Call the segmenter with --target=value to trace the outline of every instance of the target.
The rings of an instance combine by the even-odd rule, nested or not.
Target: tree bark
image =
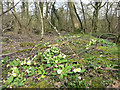
[[[39,11],[41,19],[42,30],[41,31],[41,39],[45,38],[44,37],[44,26],[43,13],[43,7],[40,7],[40,5],[41,1],[38,6]],[[43,4],[42,3],[42,5],[43,5]]]
[[[111,3],[109,7],[109,2],[107,2],[106,14],[106,18],[108,25],[108,31],[106,32],[110,33],[111,31],[111,23],[108,16],[108,13],[113,4],[112,5]]]
[[[94,9],[93,15],[92,26],[95,34],[97,31],[97,29],[98,17],[100,9],[106,4],[105,2],[102,6],[102,2],[95,2],[94,6],[93,4],[91,4]]]
[[[6,4],[7,2],[7,10],[11,9],[10,8],[9,4],[11,3],[7,0]],[[8,14],[9,16],[9,11]]]
[[[120,43],[120,0],[118,3],[118,33],[117,37],[115,41],[118,46]]]
[[[27,17],[29,17],[29,7],[28,0],[26,2],[26,9]]]
[[[85,32],[83,28],[82,22],[78,14],[77,15],[77,11],[74,4],[73,3],[75,13],[79,21],[81,27],[81,31],[82,29],[85,34]]]
[[[14,0],[12,2],[12,6],[13,8],[14,6],[13,11],[16,12],[14,5]]]
[[[74,7],[74,3],[72,2],[68,2],[68,7],[69,5],[71,19],[72,25],[74,30],[77,29],[79,29],[79,25],[75,11]]]
[[[84,28],[84,33],[87,28],[86,19],[84,9],[82,1],[80,0],[81,5],[82,9],[83,16],[84,20],[85,27]]]
[[[49,3],[47,1],[46,4],[46,16],[44,17],[48,18],[48,7]]]
[[[21,7],[22,13],[21,11],[22,20],[25,16],[25,3],[26,2],[22,1],[22,5]]]

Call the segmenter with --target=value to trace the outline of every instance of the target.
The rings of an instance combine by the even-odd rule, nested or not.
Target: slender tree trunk
[[[27,17],[29,17],[29,7],[28,0],[26,2],[26,9]]]
[[[2,29],[2,16],[0,16],[0,37],[1,37]],[[0,1],[0,15],[3,13],[3,9],[2,11],[3,8],[2,1]],[[2,46],[0,49],[1,52]],[[0,38],[0,40],[1,40],[1,39]],[[0,45],[1,46],[1,44]]]
[[[77,29],[79,29],[79,25],[75,11],[74,7],[74,3],[72,2],[68,2],[68,7],[69,5],[71,19],[72,25],[74,30]]]
[[[54,13],[54,9],[53,11],[54,5],[55,3],[52,4],[51,2],[51,21],[52,25],[54,25],[55,26]],[[50,27],[53,28],[52,26]]]
[[[44,2],[39,2],[39,5],[41,9],[41,14],[43,17],[43,6]]]
[[[84,22],[85,26],[84,31],[85,33],[85,29],[87,29],[86,19],[84,9],[82,1],[80,0],[81,5],[83,14]]]
[[[14,6],[14,0],[12,2],[12,6]],[[16,12],[15,7],[13,9],[14,12]]]
[[[92,26],[95,34],[97,31],[97,26],[98,20],[98,16],[100,9],[106,4],[105,2],[102,6],[102,2],[95,2],[94,6],[93,4],[90,5],[92,5],[94,9],[93,15]]]
[[[60,30],[61,30],[62,24],[62,23],[58,14],[56,10],[54,4],[55,6],[55,1],[52,6],[52,9],[53,13],[57,19],[58,23],[58,27],[56,27]]]
[[[44,17],[48,18],[48,7],[49,3],[47,1],[46,4],[46,16]]]
[[[110,34],[111,30],[111,23],[108,16],[108,12],[113,4],[112,5],[111,3],[109,7],[109,2],[107,2],[106,14],[106,18],[108,25],[108,31]]]
[[[22,1],[22,6],[21,7],[22,13],[21,14],[23,20],[25,16],[25,3],[26,2]]]
[[[77,17],[79,21],[81,27],[81,31],[82,29],[85,34],[85,32],[83,28],[82,22],[78,14],[77,13],[75,6],[76,5],[72,5],[74,6],[74,10]]]
[[[0,37],[0,42],[2,42],[2,16],[0,16]],[[2,80],[2,66],[0,62],[0,81],[3,81]],[[0,15],[2,14],[2,1],[0,1]],[[0,55],[3,55],[2,54],[2,43],[0,43]],[[3,83],[1,82],[0,83],[0,87],[2,87]],[[2,60],[2,57],[0,56],[0,60]]]
[[[118,34],[115,41],[117,45],[120,45],[120,0],[118,3]]]
[[[34,8],[34,13],[37,17],[38,14],[38,11],[37,2],[34,2],[35,10]]]
[[[44,26],[43,13],[43,7],[40,7],[40,2],[38,6],[38,7],[41,19],[42,30],[41,31],[41,39],[45,38],[44,37]]]
[[[10,6],[9,7],[10,2],[7,0],[7,10],[9,10]],[[9,11],[8,14],[9,16]]]

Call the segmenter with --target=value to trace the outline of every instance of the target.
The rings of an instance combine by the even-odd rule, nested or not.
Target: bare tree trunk
[[[109,7],[109,2],[107,2],[106,14],[106,18],[108,25],[108,31],[110,34],[111,30],[111,23],[108,16],[108,12],[112,5],[113,5],[112,3]]]
[[[54,9],[53,11],[54,5],[55,3],[52,4],[51,2],[51,21],[52,25],[56,26],[55,25],[54,14]],[[52,29],[52,26],[51,27]]]
[[[7,2],[7,10],[9,10],[10,6],[9,7],[10,2],[7,0],[6,4]],[[9,16],[9,11],[8,14]]]
[[[39,2],[39,5],[41,9],[41,14],[43,17],[43,6],[44,2]]]
[[[28,0],[26,2],[26,9],[27,17],[29,17],[29,7]]]
[[[34,13],[37,17],[38,14],[38,11],[37,2],[34,2],[35,10],[34,9]]]
[[[62,24],[59,16],[55,8],[55,1],[52,5],[52,12],[55,16],[57,19],[58,23],[58,27],[56,27],[60,30],[61,30],[61,26]]]
[[[22,14],[21,12],[22,20],[25,16],[25,3],[26,2],[22,1],[22,7],[21,5]]]
[[[93,15],[92,26],[95,34],[97,31],[97,26],[98,20],[98,16],[100,9],[106,4],[105,2],[102,6],[102,2],[95,2],[94,6],[93,4],[91,4],[94,9]]]
[[[2,16],[0,16],[0,37],[0,42],[2,42]],[[0,81],[3,81],[2,80],[2,66],[0,62]],[[2,14],[2,1],[0,1],[0,15]],[[2,54],[2,43],[0,43],[0,55],[3,55]],[[3,83],[1,82],[0,83],[0,87],[2,87]],[[2,60],[2,57],[0,56],[0,60]]]
[[[41,19],[42,28],[41,33],[41,39],[45,38],[44,37],[44,27],[43,14],[43,9],[42,11],[43,7],[41,8],[39,3],[38,7]]]
[[[13,8],[14,6],[13,11],[16,12],[14,5],[14,0],[12,2],[12,3]]]
[[[74,3],[72,2],[68,2],[69,10],[70,8],[70,13],[72,24],[74,30],[77,29],[79,29],[79,25],[76,14],[74,10],[75,10],[74,7]]]
[[[82,22],[78,14],[77,13],[75,6],[76,5],[72,5],[74,6],[74,10],[77,17],[79,21],[81,28],[83,31],[84,34],[85,32],[83,28]]]
[[[48,18],[48,7],[49,3],[47,1],[46,4],[46,16],[44,17]]]
[[[80,0],[81,5],[83,14],[85,27],[84,30],[84,34],[85,32],[86,27],[87,29],[86,19],[84,9],[82,1]]]
[[[118,3],[118,33],[117,37],[115,41],[116,44],[120,45],[120,0]]]

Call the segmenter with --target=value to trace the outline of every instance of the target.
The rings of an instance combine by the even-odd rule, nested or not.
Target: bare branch
[[[17,6],[21,0],[18,2],[12,7],[1,14],[0,15],[1,16],[8,12],[12,9],[16,7],[14,6]]]

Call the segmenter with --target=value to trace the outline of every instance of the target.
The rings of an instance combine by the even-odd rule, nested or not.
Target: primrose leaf
[[[15,65],[11,62],[9,62],[11,66],[13,66]]]
[[[80,71],[81,73],[86,71],[86,69],[83,69]]]
[[[51,64],[46,64],[46,67],[51,67]]]
[[[18,66],[19,63],[15,60],[13,60],[15,66]]]
[[[67,60],[61,60],[60,63],[68,62],[67,61]]]
[[[57,75],[57,73],[50,73],[53,75]]]
[[[68,72],[69,74],[73,74],[73,72]]]
[[[61,79],[63,79],[63,75],[62,74],[58,77]]]
[[[9,84],[13,81],[14,77],[12,76],[10,76],[7,81],[8,81],[7,84]]]

